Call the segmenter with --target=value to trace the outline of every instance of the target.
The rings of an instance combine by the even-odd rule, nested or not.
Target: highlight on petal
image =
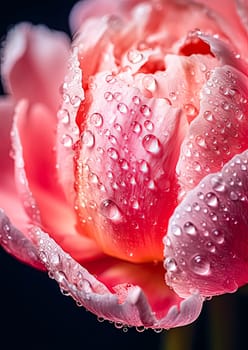
[[[179,295],[184,297],[188,295],[195,289],[199,290],[201,295],[206,297],[235,291],[241,286],[248,282],[248,240],[247,227],[248,205],[248,150],[233,157],[219,172],[208,175],[191,191],[187,195],[177,208],[170,220],[169,224],[168,233],[164,240],[165,246],[164,252],[165,256],[165,267],[167,271],[167,282]]]
[[[209,77],[201,92],[200,109],[199,114],[190,125],[188,133],[184,140],[181,148],[181,152],[177,166],[177,171],[179,175],[179,182],[181,187],[182,197],[190,189],[197,185],[202,178],[209,173],[215,172],[220,170],[226,162],[230,160],[234,155],[243,151],[248,147],[247,135],[248,129],[248,109],[247,98],[248,94],[247,83],[247,76],[230,66],[226,66],[215,68],[212,72],[208,73]]]
[[[108,288],[74,260],[57,245],[47,234],[37,228],[33,231],[37,238],[40,258],[47,268],[50,276],[57,281],[63,294],[72,296],[79,306],[83,306],[90,311],[99,317],[116,323],[120,327],[123,325],[158,329],[180,326],[193,322],[199,315],[202,305],[203,299],[196,293],[184,300],[178,305],[172,306],[163,317],[157,319],[140,287],[133,285],[123,286],[126,291],[120,300],[118,294],[111,292]]]
[[[62,32],[51,31],[44,26],[34,26],[28,23],[22,23],[11,29],[6,38],[3,53],[1,69],[1,73],[7,91],[14,95],[15,100],[26,98],[32,103],[42,103],[55,112],[58,107],[60,98],[59,89],[66,71],[68,56],[69,58],[69,38]]]
[[[41,261],[36,247],[30,238],[29,239],[22,233],[18,229],[14,227],[2,209],[0,209],[0,244],[7,252],[11,254],[16,258],[25,263],[31,265],[36,268],[44,270],[44,266]]]

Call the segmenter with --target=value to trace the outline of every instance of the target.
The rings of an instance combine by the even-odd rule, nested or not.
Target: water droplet
[[[196,235],[197,231],[196,227],[195,226],[192,222],[186,222],[183,227],[184,231],[188,234],[193,236]]]
[[[150,120],[146,120],[144,123],[144,128],[145,126],[146,130],[151,132],[152,130],[153,132],[154,126],[154,125]]]
[[[198,113],[198,111],[196,107],[192,104],[189,103],[184,105],[184,109],[190,123],[194,118],[195,118]]]
[[[176,272],[177,270],[177,264],[174,258],[167,257],[165,260],[165,265],[164,263],[165,269],[169,272]]]
[[[205,246],[206,246],[206,249],[212,253],[215,253],[216,252],[216,248],[214,244],[210,241],[208,241]]]
[[[213,187],[213,189],[217,192],[224,192],[225,190],[225,183],[222,177],[220,176],[215,176],[211,178],[211,183]]]
[[[137,96],[133,96],[132,100],[135,105],[140,105],[141,101],[141,99]]]
[[[192,257],[190,261],[190,265],[193,271],[194,272],[199,275],[208,275],[210,272],[210,264],[207,259],[206,257],[197,254]]]
[[[196,142],[199,146],[203,148],[207,148],[207,145],[205,140],[202,136],[198,135],[196,138]]]
[[[111,74],[108,74],[105,78],[105,80],[106,82],[111,84],[116,82],[116,78]]]
[[[113,100],[113,94],[110,92],[108,91],[104,93],[104,96],[105,100],[109,102]]]
[[[116,204],[116,203],[109,199],[107,199],[103,201],[100,206],[100,211],[103,216],[107,218],[116,223],[120,222],[122,219],[122,215],[119,208]]]
[[[212,192],[210,192],[206,194],[205,197],[205,203],[210,207],[217,208],[218,204],[218,199],[216,195]]]
[[[117,106],[118,111],[122,114],[127,114],[128,112],[128,108],[126,104],[124,103],[119,103]]]
[[[129,168],[129,162],[128,164],[127,160],[123,159],[120,159],[120,165],[123,170],[128,170]]]
[[[95,137],[91,130],[87,130],[83,132],[81,136],[81,140],[84,145],[89,148],[92,148],[94,146],[95,142]]]
[[[149,171],[149,164],[146,162],[148,161],[142,160],[139,165],[139,168],[142,173],[148,173]]]
[[[142,143],[143,146],[146,151],[154,155],[156,155],[160,153],[161,149],[161,144],[158,138],[150,133],[143,138]]]
[[[208,111],[205,111],[203,115],[206,120],[210,122],[212,122],[214,120],[214,116],[213,116],[212,112],[207,110]]]
[[[145,327],[143,326],[136,326],[135,329],[136,327],[136,331],[140,333],[145,331]]]
[[[62,143],[64,147],[68,148],[72,147],[73,143],[73,140],[71,136],[67,134],[65,134],[62,136],[61,143]]]
[[[96,127],[101,127],[103,123],[103,118],[101,114],[99,113],[93,113],[92,115],[91,113],[90,119],[90,123],[94,125]]]
[[[81,98],[78,96],[72,96],[70,99],[70,101],[73,107],[77,108],[79,107],[81,102]]]
[[[70,116],[68,110],[64,109],[60,109],[57,114],[58,119],[64,124],[69,124],[70,120]]]
[[[118,153],[114,148],[110,147],[107,151],[108,154],[110,158],[114,160],[118,160],[119,159],[119,155]]]
[[[153,93],[154,92],[155,92],[157,87],[157,83],[155,79],[152,75],[147,75],[143,77],[142,81],[143,87],[147,90],[148,90]]]
[[[144,104],[140,107],[140,112],[144,115],[142,116],[149,117],[150,117],[151,113],[151,109],[148,105]]]
[[[219,244],[222,244],[224,241],[224,235],[223,231],[217,230],[219,229],[214,229],[212,232],[212,237],[215,242]]]
[[[180,236],[182,232],[181,227],[177,225],[172,225],[171,230],[172,234],[174,234],[176,236]]]
[[[127,55],[127,57],[130,63],[135,64],[136,64],[141,62],[143,58],[143,54],[137,50],[130,50]]]
[[[237,201],[239,198],[238,194],[236,192],[232,191],[230,193],[230,199],[233,201]]]
[[[140,124],[138,122],[134,121],[131,125],[133,129],[132,129],[134,133],[138,134],[138,136],[141,132],[142,128]]]

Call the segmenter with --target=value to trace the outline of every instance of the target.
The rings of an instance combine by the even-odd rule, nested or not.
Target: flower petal
[[[44,270],[45,268],[40,259],[38,253],[37,249],[31,239],[29,239],[11,224],[11,222],[2,209],[0,209],[0,244],[6,251],[14,256],[21,261],[27,264],[31,265],[36,268]]]
[[[177,170],[183,195],[190,189],[197,185],[206,174],[219,171],[225,163],[231,159],[236,154],[245,150],[248,146],[247,138],[248,126],[248,106],[247,99],[248,93],[246,76],[232,67],[226,65],[220,68],[214,69],[211,74],[202,91],[202,98],[200,102],[200,109],[199,114],[191,124],[187,135],[182,145]]]
[[[243,25],[246,31],[246,32],[248,36],[248,21],[247,17],[248,11],[248,5],[246,0],[236,0],[237,13],[239,14],[241,22]]]
[[[53,117],[45,107],[37,104],[30,107],[27,101],[23,100],[17,106],[12,131],[12,142],[15,155],[15,176],[17,189],[27,214],[33,224],[36,223],[40,225],[53,235],[57,242],[61,244],[63,248],[70,251],[75,258],[88,259],[99,255],[99,250],[93,241],[79,235],[75,228],[76,218],[74,212],[65,200],[62,191],[57,182],[57,178],[55,168],[56,163],[53,148],[53,144],[55,137],[54,131],[52,127],[54,121]],[[26,226],[21,226],[23,233],[27,231]],[[46,143],[47,151],[44,155],[43,148]],[[42,143],[36,141],[42,139]],[[26,132],[28,127],[29,133]]]
[[[6,40],[3,52],[3,57],[1,71],[3,77],[6,89],[13,94],[16,100],[26,98],[32,103],[42,103],[55,112],[59,105],[59,86],[61,85],[66,69],[69,52],[69,41],[65,34],[58,32],[49,30],[43,26],[33,26],[28,23],[21,23],[13,28],[8,34]]]
[[[139,286],[129,285],[122,288],[127,290],[120,299],[117,293],[112,293],[104,284],[100,282],[84,268],[78,264],[67,254],[51,239],[45,233],[36,228],[40,253],[40,257],[46,266],[51,276],[58,282],[63,293],[67,295],[71,295],[79,305],[82,305],[99,317],[116,322],[119,326],[123,325],[152,328],[156,329],[161,328],[167,328],[179,326],[193,322],[198,316],[201,309],[203,300],[199,295],[195,294],[171,307],[162,318],[157,319],[148,303],[146,297]]]
[[[138,89],[131,87],[120,79],[112,76],[107,73],[100,73],[95,78],[95,88],[90,91],[86,99],[86,103],[82,103],[77,116],[77,121],[81,131],[79,143],[75,145],[76,155],[76,175],[75,183],[77,195],[76,209],[78,214],[80,231],[84,234],[94,238],[98,243],[105,253],[132,261],[144,261],[162,259],[162,240],[167,224],[168,219],[176,204],[177,192],[177,186],[175,180],[175,168],[181,143],[188,125],[186,119],[177,108],[172,108],[165,99],[145,98]],[[93,101],[88,105],[87,100]]]
[[[247,227],[248,205],[248,150],[232,158],[218,173],[208,175],[200,182],[198,186],[188,193],[185,198],[177,208],[170,220],[168,234],[165,238],[165,266],[167,270],[167,281],[180,296],[187,296],[195,289],[199,290],[202,296],[211,296],[235,291],[239,287],[248,282],[248,240]]]

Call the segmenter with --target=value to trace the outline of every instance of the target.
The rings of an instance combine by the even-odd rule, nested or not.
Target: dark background
[[[0,349],[22,349],[29,350],[72,349],[92,350],[99,349],[149,349],[156,350],[165,349],[164,343],[168,334],[180,337],[180,332],[169,331],[158,334],[150,330],[140,333],[134,329],[130,329],[125,333],[107,322],[100,323],[95,316],[81,308],[77,307],[72,299],[62,295],[56,283],[48,278],[46,274],[18,262],[12,257],[7,254],[0,247],[0,314],[1,318],[0,335]],[[246,328],[246,317],[248,309],[247,294],[244,290],[239,296],[230,295],[219,298],[220,303],[215,301],[207,302],[199,319],[193,326],[185,327],[182,334],[186,332],[192,339],[192,347],[182,347],[182,350],[205,350],[210,345],[211,327],[212,323],[210,305],[215,310],[215,330],[224,326],[219,316],[225,321],[225,313],[230,311],[230,304],[234,312],[230,333],[238,339],[224,350],[241,349],[246,349],[246,345],[242,345],[242,336],[245,340]],[[35,24],[42,23],[47,25],[51,28],[66,31],[69,35],[68,15],[75,1],[52,0],[48,2],[42,1],[13,1],[9,0],[5,2],[5,9],[1,8],[0,23],[0,37],[2,41],[6,33],[14,24],[23,21],[28,21]],[[168,350],[180,350],[171,346]],[[227,324],[226,330],[231,326]],[[221,337],[225,338],[222,333]]]

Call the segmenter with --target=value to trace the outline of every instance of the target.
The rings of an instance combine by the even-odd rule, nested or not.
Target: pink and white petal
[[[12,224],[2,209],[0,209],[0,245],[9,253],[19,260],[36,268],[44,270],[45,268],[41,261],[36,247],[34,243],[31,238],[28,238],[20,231],[14,226]]]
[[[8,182],[11,177],[11,174],[13,174],[13,159],[10,158],[11,148],[10,136],[13,118],[15,106],[13,99],[9,97],[0,97],[0,141],[1,139],[0,146],[1,161],[0,164],[0,175],[1,173],[0,182],[0,187],[1,189],[8,185],[5,183]]]
[[[56,158],[58,180],[68,201],[73,205],[75,200],[74,179],[74,146],[79,138],[79,129],[76,123],[76,118],[79,106],[85,98],[82,86],[82,70],[79,68],[78,51],[75,47],[69,61],[69,69],[64,79],[64,82],[61,89],[63,101],[62,105],[57,115],[58,118],[57,123],[56,148]]]
[[[222,65],[229,65],[237,69],[246,75],[248,75],[248,64],[245,60],[247,56],[243,56],[243,51],[241,51],[241,54],[235,52],[229,44],[213,36],[207,35],[203,33],[199,32],[196,32],[197,36],[209,45],[212,53],[217,57]]]
[[[240,17],[241,22],[243,25],[246,31],[246,32],[248,36],[248,4],[246,0],[236,0],[236,2],[237,12]]]
[[[99,281],[84,268],[81,266],[67,254],[52,240],[41,230],[37,229],[36,231],[41,259],[48,269],[49,273],[59,284],[62,291],[68,295],[71,295],[79,305],[81,305],[99,317],[125,325],[140,327],[155,328],[168,328],[186,324],[194,321],[198,316],[201,309],[203,300],[200,296],[196,294],[181,302],[179,305],[173,306],[167,310],[166,315],[159,319],[155,317],[145,295],[140,287],[134,285],[122,286],[125,291],[119,298],[118,293],[112,293],[104,284]]]
[[[231,66],[224,66],[215,69],[209,74],[209,78],[201,91],[202,97],[200,103],[200,109],[199,114],[190,125],[188,133],[182,144],[181,151],[177,167],[181,189],[181,194],[184,195],[190,189],[194,188],[205,175],[218,171],[222,168],[225,163],[231,159],[234,155],[243,151],[248,147],[247,135],[248,129],[248,103],[247,105],[248,90],[247,86],[248,78],[243,74]]]
[[[66,71],[70,45],[68,36],[61,32],[51,31],[44,26],[34,26],[28,23],[21,23],[11,29],[6,38],[3,53],[1,72],[6,90],[12,94],[16,100],[27,98],[32,103],[41,103],[45,105],[53,111],[57,110],[60,100],[59,89]]]
[[[165,267],[167,271],[167,283],[182,297],[188,296],[195,288],[205,297],[236,291],[238,287],[248,283],[248,240],[247,227],[248,205],[248,150],[234,157],[222,168],[220,172],[208,175],[200,182],[198,186],[188,193],[185,198],[176,209],[169,223],[168,233],[164,240],[165,246],[164,252],[165,258]]]
[[[244,59],[248,56],[247,42],[248,36],[246,31],[241,22],[239,17],[237,8],[234,0],[229,0],[225,1],[225,7],[221,1],[210,0],[195,0],[190,2],[204,5],[204,7],[210,9],[209,14],[223,33],[225,33],[233,44],[238,49],[240,54],[244,55]],[[201,26],[197,27],[202,29]],[[238,4],[239,0],[236,1]],[[215,33],[218,34],[218,31]],[[187,0],[187,4],[189,3]]]

